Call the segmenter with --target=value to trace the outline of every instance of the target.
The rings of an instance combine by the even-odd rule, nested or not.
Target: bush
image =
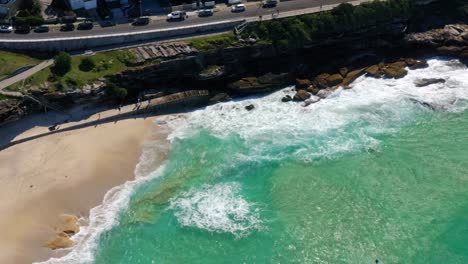
[[[23,0],[19,6],[20,12],[23,11],[28,13],[28,16],[40,16],[41,12],[41,5],[39,1],[37,0]]]
[[[95,63],[91,58],[87,57],[81,60],[79,67],[80,70],[86,72],[90,71],[96,67]]]
[[[68,53],[64,52],[60,52],[59,54],[54,57],[54,65],[52,68],[52,72],[60,76],[62,76],[71,70],[71,57]]]
[[[120,99],[124,99],[127,96],[128,92],[125,88],[118,87],[118,86],[111,82],[110,82],[106,84],[105,91],[108,96],[112,98]]]

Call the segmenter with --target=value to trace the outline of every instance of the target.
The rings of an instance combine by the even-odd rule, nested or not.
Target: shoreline
[[[15,146],[0,152],[0,198],[4,201],[0,207],[0,214],[7,217],[0,218],[0,228],[5,231],[0,240],[0,245],[4,250],[0,257],[0,263],[30,263],[36,261],[45,261],[53,257],[61,257],[66,250],[52,250],[43,246],[59,234],[64,214],[79,217],[81,222],[89,217],[90,210],[101,204],[106,193],[113,188],[135,178],[136,167],[140,161],[143,145],[148,140],[156,140],[160,143],[166,141],[167,131],[163,129],[156,130],[155,117],[125,120],[53,135]],[[16,136],[18,138],[43,131],[48,127],[33,127]],[[161,155],[159,162],[164,161],[165,155]],[[95,117],[90,115],[84,122]],[[38,119],[46,117],[39,115]]]

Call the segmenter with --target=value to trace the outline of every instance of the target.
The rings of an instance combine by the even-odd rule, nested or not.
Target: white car
[[[1,26],[0,27],[0,33],[11,33],[13,31],[13,27],[10,25],[3,25]]]
[[[246,10],[246,6],[243,4],[239,4],[232,6],[231,11],[234,12],[242,12]]]
[[[180,11],[175,11],[167,15],[167,19],[170,20],[185,20],[185,19],[187,16],[186,12]]]

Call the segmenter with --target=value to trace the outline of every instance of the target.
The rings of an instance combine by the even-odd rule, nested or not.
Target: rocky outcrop
[[[45,246],[51,249],[56,250],[54,249],[68,248],[74,246],[74,241],[70,239],[73,235],[79,232],[80,228],[78,224],[78,218],[73,215],[64,214],[60,216],[60,224],[56,228],[57,233],[51,240],[47,242]]]
[[[134,55],[134,59],[132,62],[135,64],[141,64],[150,61],[160,59],[165,59],[163,60],[172,59],[181,56],[191,56],[197,54],[198,50],[191,46],[185,43],[170,43],[172,44],[150,45],[142,46],[130,49],[129,51]]]
[[[382,70],[385,78],[390,78],[399,79],[405,77],[408,73],[408,71],[406,69],[407,64],[403,61],[398,61],[393,63],[385,65]]]
[[[442,29],[436,29],[425,32],[419,33],[410,34],[406,35],[404,40],[406,45],[420,47],[430,48],[434,48],[442,46],[466,46],[468,42],[468,25],[460,24],[454,25],[447,25]]]
[[[25,110],[21,104],[21,102],[16,100],[4,100],[0,101],[0,124],[2,124],[18,120],[26,113]]]
[[[259,77],[249,77],[243,78],[239,80],[228,85],[229,89],[233,90],[237,92],[245,94],[246,93],[254,93],[270,91],[287,85],[290,81],[290,75],[287,73],[281,74],[277,74],[269,73]]]

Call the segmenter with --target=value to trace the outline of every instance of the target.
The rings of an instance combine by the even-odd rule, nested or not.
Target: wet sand
[[[100,204],[106,192],[112,188],[134,178],[134,170],[141,153],[141,147],[147,136],[165,138],[167,134],[148,133],[154,125],[154,118],[122,120],[121,121],[52,135],[13,146],[0,152],[0,222],[0,229],[3,233],[0,237],[0,263],[28,263],[46,260],[59,253],[43,246],[57,234],[56,229],[60,224],[62,214],[69,214],[86,218],[91,208]],[[47,127],[35,127],[17,136],[17,138],[46,131]]]

